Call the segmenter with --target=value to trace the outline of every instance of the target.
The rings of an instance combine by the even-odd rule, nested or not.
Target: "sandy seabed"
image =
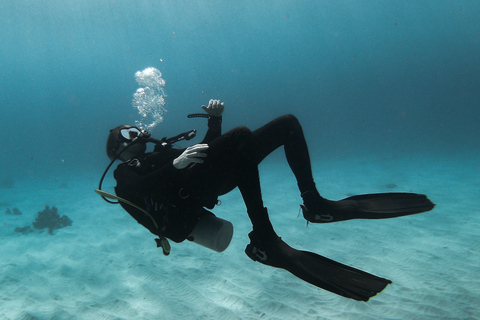
[[[437,205],[433,211],[412,216],[386,220],[356,220],[332,224],[308,225],[298,213],[298,205],[301,201],[294,178],[284,161],[268,161],[260,166],[264,199],[278,234],[292,247],[311,251],[393,281],[384,291],[366,303],[350,300],[320,289],[302,281],[285,271],[268,267],[250,260],[244,253],[251,226],[238,190],[220,198],[223,204],[213,210],[217,216],[232,221],[236,229],[231,245],[221,254],[189,242],[172,245],[172,254],[167,257],[156,247],[153,236],[136,222],[117,205],[106,204],[94,191],[102,172],[86,172],[80,175],[16,181],[13,188],[3,189],[0,205],[1,228],[0,291],[0,319],[423,319],[480,319],[480,167],[477,154],[440,157],[429,155],[395,158],[370,156],[351,160],[339,159],[320,160],[313,163],[315,180],[321,193],[330,199],[339,199],[354,194],[381,192],[408,192],[425,193]],[[55,205],[61,215],[66,215],[74,221],[72,226],[57,230],[51,236],[47,231],[22,234],[13,230],[30,224],[46,205]],[[6,208],[18,208],[23,215],[5,215]],[[106,186],[107,191],[112,191],[113,181],[109,180]]]

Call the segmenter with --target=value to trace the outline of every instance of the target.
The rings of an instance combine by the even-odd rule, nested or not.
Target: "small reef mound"
[[[21,233],[25,235],[26,234],[32,233],[33,231],[33,230],[30,226],[26,226],[24,227],[16,227],[14,231],[17,232]]]
[[[65,215],[61,216],[58,213],[58,209],[54,206],[50,207],[47,205],[43,211],[38,212],[34,222],[32,224],[33,228],[29,225],[22,227],[16,227],[14,231],[25,235],[34,232],[34,228],[39,229],[41,233],[44,229],[48,229],[49,234],[53,235],[53,231],[57,229],[63,228],[72,225],[72,221],[69,217]],[[7,214],[21,215],[22,213],[18,209],[14,208],[13,210],[7,209],[6,215]]]
[[[58,213],[58,209],[54,206],[51,208],[47,205],[43,211],[39,212],[35,220],[33,223],[33,227],[37,229],[44,229],[48,228],[49,234],[53,234],[53,230],[63,228],[72,225],[72,220],[65,215],[61,216]]]
[[[5,214],[10,215],[22,215],[22,212],[17,208],[13,208],[12,210],[9,208],[7,208],[5,212]]]

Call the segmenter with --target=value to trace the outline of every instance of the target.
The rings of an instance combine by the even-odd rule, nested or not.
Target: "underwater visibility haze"
[[[480,2],[471,0],[445,1],[369,1],[365,0],[315,1],[149,1],[104,0],[98,1],[0,0],[0,99],[2,144],[0,182],[1,253],[0,272],[0,319],[358,319],[480,319],[480,218],[480,58]],[[109,130],[121,124],[136,125],[160,139],[196,128],[196,139],[177,143],[183,147],[200,142],[208,129],[205,119],[188,119],[187,114],[200,113],[212,98],[225,102],[222,127],[224,132],[241,125],[254,129],[283,114],[294,114],[302,125],[309,147],[315,181],[322,196],[335,200],[358,194],[381,192],[411,192],[425,194],[437,205],[431,212],[390,220],[357,220],[324,225],[308,224],[298,212],[302,200],[282,151],[275,152],[259,166],[263,197],[278,235],[287,243],[392,280],[392,284],[367,303],[350,300],[316,288],[283,271],[252,262],[244,253],[251,225],[238,189],[220,198],[222,204],[211,211],[233,223],[235,230],[230,246],[220,254],[187,241],[172,245],[172,254],[166,257],[157,249],[152,235],[117,205],[106,204],[94,191],[109,161],[104,150]],[[104,180],[105,191],[114,193],[113,167]]]

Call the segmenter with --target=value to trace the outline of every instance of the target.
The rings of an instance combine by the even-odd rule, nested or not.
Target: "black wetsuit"
[[[239,187],[254,229],[249,234],[250,242],[244,252],[253,260],[269,266],[285,269],[301,279],[318,287],[355,300],[365,301],[384,289],[391,281],[342,264],[314,253],[292,248],[276,235],[263,204],[258,171],[258,164],[275,149],[283,145],[287,160],[295,176],[304,202],[302,209],[305,219],[312,222],[333,222],[359,218],[364,219],[379,219],[407,215],[431,210],[434,205],[425,195],[406,193],[389,193],[354,196],[338,201],[331,201],[323,198],[318,194],[312,176],[308,151],[300,124],[293,115],[284,115],[251,132],[247,127],[237,127],[221,136],[221,118],[210,118],[208,133],[202,142],[209,145],[203,163],[191,165],[179,170],[173,167],[173,160],[182,154],[185,149],[176,149],[157,146],[155,151],[120,164],[115,172],[117,195],[130,201],[143,208],[149,215],[121,201],[122,206],[139,222],[155,234],[179,242],[186,239],[202,216],[211,213],[204,208],[213,208],[219,196]]]
[[[185,240],[199,219],[204,215],[209,213],[204,207],[211,209],[216,204],[218,196],[225,194],[238,187],[244,199],[254,230],[260,230],[271,227],[268,215],[263,205],[258,170],[258,164],[269,154],[280,146],[284,146],[287,160],[297,179],[300,192],[314,189],[315,185],[312,176],[308,151],[301,126],[293,115],[286,115],[275,119],[253,132],[244,126],[235,128],[221,135],[221,117],[210,117],[208,124],[209,129],[202,143],[206,143],[210,146],[206,152],[207,156],[202,164],[195,164],[179,170],[173,167],[173,160],[182,154],[185,149],[164,148],[157,146],[153,152],[120,164],[114,174],[117,181],[116,191],[117,195],[132,202],[148,211],[158,224],[158,230],[151,219],[142,212],[122,202],[123,207],[141,224],[157,235],[164,236],[178,242]]]

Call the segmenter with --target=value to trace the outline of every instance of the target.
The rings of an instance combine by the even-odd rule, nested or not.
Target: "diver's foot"
[[[260,263],[274,267],[283,268],[285,257],[285,250],[291,249],[282,239],[275,234],[275,237],[266,238],[256,235],[253,230],[249,235],[250,240],[250,244],[246,246],[245,252],[249,258]]]
[[[355,201],[348,201],[342,200],[342,202],[329,200],[321,197],[317,191],[313,191],[303,192],[302,197],[305,203],[300,205],[304,218],[308,221],[314,223],[325,223],[348,220],[356,218],[355,213],[358,209]]]
[[[333,222],[334,218],[331,213],[325,212],[321,212],[325,210],[322,210],[315,212],[313,210],[309,210],[304,204],[300,204],[301,209],[304,217],[308,222],[319,223],[324,223]]]
[[[310,209],[306,205],[300,204],[301,209],[304,217],[308,222],[317,223],[326,223],[356,219],[356,217],[354,214],[353,207],[351,212],[343,212],[339,208],[335,208],[335,203],[332,203],[329,208],[322,207],[324,208],[317,210]]]

